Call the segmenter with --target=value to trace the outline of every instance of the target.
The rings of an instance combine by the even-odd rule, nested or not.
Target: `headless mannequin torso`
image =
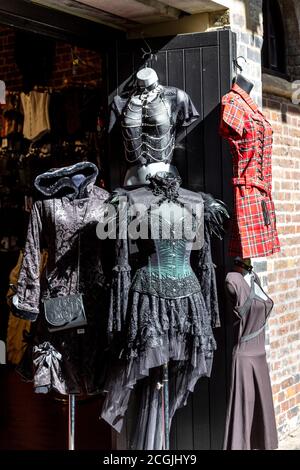
[[[267,297],[261,288],[257,283],[258,282],[254,282],[254,286],[255,294],[258,296],[263,300],[267,300]],[[251,281],[254,276],[254,275],[248,272],[246,274],[242,273],[245,280],[249,286],[250,288],[251,286]]]
[[[149,175],[153,176],[158,172],[167,172],[171,173],[175,176],[179,176],[178,172],[175,166],[169,163],[161,162],[154,162],[147,165],[143,164],[143,165],[138,164],[130,167],[127,171],[125,176],[124,183],[125,186],[148,184],[146,177]],[[146,99],[148,104],[149,103],[156,99],[160,91],[157,73],[151,68],[147,67],[141,70],[136,74],[138,88],[140,92],[136,94],[132,97],[132,101],[134,104],[141,105]]]

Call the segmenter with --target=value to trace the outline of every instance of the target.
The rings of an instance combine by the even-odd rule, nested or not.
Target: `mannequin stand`
[[[75,450],[75,412],[76,398],[74,394],[69,394],[68,409],[68,450]]]
[[[167,363],[163,365],[163,371],[162,369],[163,377],[163,391],[162,389],[163,395],[163,406],[164,426],[164,450],[169,450],[170,445],[169,440],[169,384],[168,369],[168,365]]]

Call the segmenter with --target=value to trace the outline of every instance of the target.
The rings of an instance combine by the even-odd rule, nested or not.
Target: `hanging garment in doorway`
[[[273,132],[271,126],[250,96],[235,83],[230,92],[222,98],[222,105],[220,131],[221,135],[229,142],[233,159],[233,177],[232,182],[234,190],[234,211],[232,223],[232,231],[229,249],[229,256],[238,256],[244,259],[272,255],[280,250],[276,224],[275,210],[272,198],[272,167],[271,163],[272,153],[272,136]]]
[[[25,138],[31,141],[35,141],[42,137],[44,134],[49,132],[51,128],[50,123],[49,112],[49,108],[50,96],[48,91],[43,92],[35,91],[31,91],[27,94],[22,92],[20,96],[24,115],[23,134]]]

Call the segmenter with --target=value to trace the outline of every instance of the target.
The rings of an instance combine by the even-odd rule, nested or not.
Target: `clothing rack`
[[[13,96],[13,95],[17,96],[21,93],[18,91],[6,90],[6,93],[5,91],[6,96]]]

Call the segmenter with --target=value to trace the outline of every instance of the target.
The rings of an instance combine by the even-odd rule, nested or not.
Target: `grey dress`
[[[226,285],[232,301],[233,311],[238,318],[234,324],[235,346],[233,351],[231,385],[230,395],[227,413],[226,426],[224,442],[224,450],[250,450],[254,449],[265,450],[276,449],[278,445],[273,399],[265,348],[265,330],[266,322],[273,307],[273,302],[268,296],[266,301],[255,294],[255,282],[260,285],[259,277],[253,272],[251,288],[247,283],[242,274],[238,272],[227,273]]]

